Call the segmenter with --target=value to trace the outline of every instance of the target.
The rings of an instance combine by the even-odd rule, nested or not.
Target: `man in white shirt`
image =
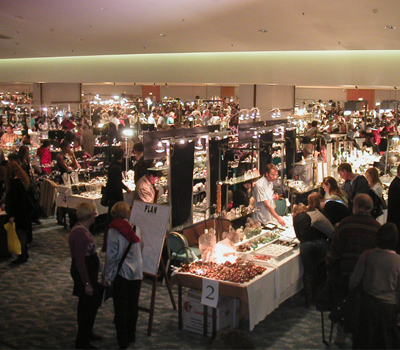
[[[285,226],[285,221],[276,213],[275,208],[275,204],[274,200],[278,199],[278,195],[274,194],[273,186],[273,182],[277,179],[278,175],[278,171],[277,167],[273,164],[268,164],[265,168],[264,175],[258,180],[253,188],[253,196],[255,200],[256,211],[254,214],[254,220],[266,224],[274,218],[277,220],[280,225]]]

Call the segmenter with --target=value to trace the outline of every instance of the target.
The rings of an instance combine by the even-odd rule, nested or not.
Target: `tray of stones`
[[[261,256],[263,255],[268,257],[273,258],[278,260],[284,257],[290,252],[294,249],[292,248],[294,247],[285,245],[272,243],[265,247],[257,251],[257,254]]]

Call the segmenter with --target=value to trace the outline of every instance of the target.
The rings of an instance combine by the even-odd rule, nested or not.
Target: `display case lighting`
[[[195,147],[196,150],[202,150],[203,148],[202,141],[201,143],[201,138],[198,138],[198,139],[194,147]]]
[[[160,153],[160,154],[165,152],[165,149],[161,141],[159,141],[155,150],[156,153]]]
[[[132,137],[133,135],[133,130],[129,128],[130,129],[124,129],[122,132],[124,136],[128,137]]]

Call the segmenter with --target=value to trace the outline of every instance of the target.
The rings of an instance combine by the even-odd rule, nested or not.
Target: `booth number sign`
[[[217,307],[219,295],[219,282],[215,280],[211,280],[209,279],[203,278],[202,287],[202,295],[201,304],[209,306],[215,308]]]

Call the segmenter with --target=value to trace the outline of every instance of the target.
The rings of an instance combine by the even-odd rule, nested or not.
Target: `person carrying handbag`
[[[108,226],[104,236],[103,251],[106,251],[106,260],[103,275],[103,285],[108,286],[113,285],[113,302],[115,315],[114,320],[117,336],[117,340],[120,348],[125,349],[136,340],[136,326],[138,317],[140,289],[143,276],[143,267],[141,251],[142,247],[141,242],[134,229],[128,221],[130,214],[130,209],[127,203],[120,201],[113,205],[111,211],[112,221]]]

